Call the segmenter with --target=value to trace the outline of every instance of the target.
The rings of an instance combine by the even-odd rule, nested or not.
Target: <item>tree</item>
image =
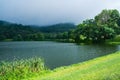
[[[13,39],[15,41],[23,41],[23,39],[21,35],[20,34],[16,35]]]
[[[0,35],[0,41],[2,41],[6,39],[6,36],[2,35]]]
[[[110,19],[110,15],[112,11],[110,10],[105,10],[107,9],[103,10],[102,11],[102,12],[96,16],[95,17],[95,22],[97,22],[97,25],[103,25],[107,24],[108,20]]]
[[[104,25],[109,27],[114,28],[118,27],[119,19],[120,19],[120,15],[119,11],[115,10],[117,9],[109,10],[105,10],[107,9],[103,10],[102,11],[102,12],[96,16],[95,17],[95,22],[97,23],[97,27],[98,26]]]
[[[109,27],[106,25],[99,25],[98,27],[97,23],[96,25],[93,19],[91,22],[91,18],[90,20],[84,21],[83,24],[78,25],[77,29],[75,31],[76,36],[75,39],[76,42],[103,42],[107,39],[112,39],[115,35],[115,30],[114,29]]]
[[[39,32],[38,34],[37,32],[37,37],[38,35],[37,40],[40,41],[45,39],[45,38],[44,34]]]

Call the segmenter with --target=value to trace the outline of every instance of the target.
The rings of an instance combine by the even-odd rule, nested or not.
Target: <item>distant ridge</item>
[[[61,37],[60,34],[61,33],[67,32],[71,30],[71,29],[75,29],[76,26],[74,24],[70,23],[63,23],[47,26],[43,26],[45,27],[41,26],[25,25],[15,23],[11,23],[6,21],[1,21],[0,19],[0,41],[7,40],[13,40],[17,41],[22,40],[20,41],[25,40],[27,41],[32,40],[42,40],[53,39]]]
[[[70,23],[61,23],[57,24],[48,26],[40,27],[40,31],[42,32],[46,32],[50,33],[55,32],[63,32],[68,31],[72,29],[75,29],[76,26],[74,24]]]
[[[74,28],[77,26],[72,23],[62,23],[51,25],[43,26],[39,26],[35,25],[37,26],[33,25],[25,25],[14,23],[9,22],[0,20],[0,28],[1,26],[0,30],[2,27],[6,28],[10,27],[13,28],[14,31],[14,28],[19,27],[17,28],[21,28],[21,26],[23,31],[25,29],[26,31],[26,28],[30,28],[30,29],[34,31],[32,32],[37,32],[50,33],[55,33],[64,32],[68,31],[72,29],[76,29]]]

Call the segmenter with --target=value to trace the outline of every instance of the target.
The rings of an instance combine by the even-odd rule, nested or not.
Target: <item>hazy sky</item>
[[[16,23],[26,24],[31,25],[29,24],[36,25],[46,25],[60,23],[68,22],[72,22],[76,24],[77,24],[86,19],[92,18],[96,15],[102,11],[100,10],[107,9],[114,9],[114,8],[119,10],[120,12],[120,0],[0,0],[0,20],[4,20],[12,22],[18,22]]]

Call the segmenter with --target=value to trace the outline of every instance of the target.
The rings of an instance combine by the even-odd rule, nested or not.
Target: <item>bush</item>
[[[44,64],[43,60],[40,58],[36,58],[38,57],[29,59],[24,60],[20,60],[12,62],[1,62],[0,65],[0,80],[19,80],[34,76],[36,74],[40,74],[46,70]]]
[[[118,42],[120,42],[120,35],[117,35],[113,40],[113,41]]]

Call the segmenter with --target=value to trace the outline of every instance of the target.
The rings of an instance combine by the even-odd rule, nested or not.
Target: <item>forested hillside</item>
[[[41,40],[50,39],[54,37],[56,37],[56,35],[64,32],[67,32],[72,29],[75,29],[76,26],[74,24],[68,23],[64,23],[48,26],[35,26],[29,25],[15,24],[8,22],[4,21],[0,21],[0,40],[3,41],[1,40],[6,40],[6,39],[18,41],[25,40]]]

